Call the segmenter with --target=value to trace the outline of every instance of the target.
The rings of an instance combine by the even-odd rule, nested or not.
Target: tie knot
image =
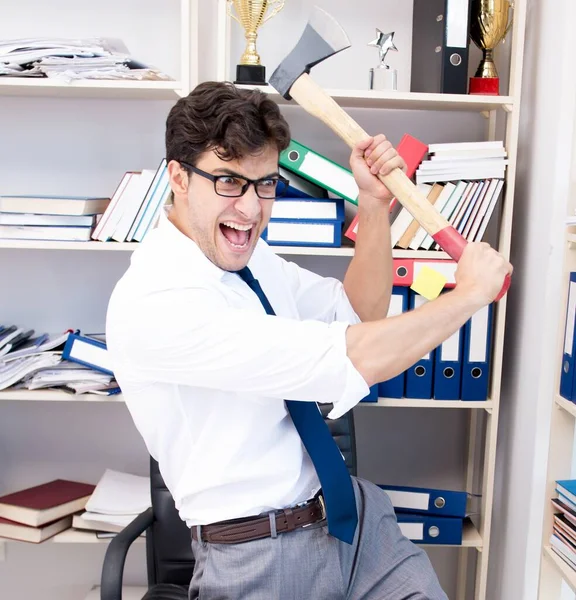
[[[248,285],[249,284],[254,281],[255,281],[255,279],[250,270],[248,267],[243,267],[245,268],[240,269],[237,273],[241,279],[245,281]]]

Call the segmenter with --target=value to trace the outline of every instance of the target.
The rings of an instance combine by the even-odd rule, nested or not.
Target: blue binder
[[[409,368],[406,372],[406,384],[405,395],[408,398],[423,399],[432,399],[433,383],[434,359],[435,351],[433,350]],[[412,310],[424,304],[427,300],[422,296],[410,290],[410,309]]]
[[[397,513],[396,518],[403,535],[415,543],[441,545],[461,545],[462,541],[464,520],[459,518],[451,517],[429,516],[407,513]]]
[[[113,375],[112,368],[110,364],[110,360],[105,343],[90,337],[80,335],[79,332],[69,334],[62,353],[62,359],[78,363],[98,371]]]
[[[375,384],[369,388],[369,394],[359,401],[362,402],[377,402],[378,400],[378,384]]]
[[[478,310],[464,326],[464,351],[462,371],[462,388],[461,399],[468,401],[482,401],[488,398],[489,374],[492,331],[493,303]]]
[[[461,328],[441,344],[435,351],[434,380],[434,398],[437,400],[459,400],[461,396],[463,333],[463,328]]]
[[[466,516],[468,496],[467,492],[418,487],[387,485],[379,485],[388,495],[396,512],[402,513],[407,512],[411,513],[463,518]]]
[[[303,220],[277,221],[270,219],[268,225],[261,234],[261,238],[270,245],[291,246],[330,247],[341,247],[341,241],[343,221],[337,220],[328,221],[312,220]]]
[[[405,371],[397,376],[378,384],[378,396],[385,398],[403,398],[405,389]],[[408,288],[403,286],[393,286],[387,317],[396,316],[408,311]]]
[[[560,380],[560,395],[564,398],[572,401],[576,400],[574,392],[574,384],[575,380],[574,373],[574,357],[576,353],[576,337],[575,332],[576,310],[576,272],[571,272],[569,281],[564,342],[562,364]]]

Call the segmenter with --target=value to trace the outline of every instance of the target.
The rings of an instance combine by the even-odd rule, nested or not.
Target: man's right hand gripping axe
[[[300,39],[294,48],[277,68],[268,82],[286,99],[293,99],[308,112],[323,121],[351,147],[369,136],[308,74],[311,68],[320,62],[350,46],[350,41],[342,28],[334,18],[320,8],[315,7]],[[428,233],[454,260],[459,261],[467,242],[427,200],[407,176],[398,168],[385,176],[379,175],[382,182]],[[511,275],[507,275],[502,288],[496,300],[500,299],[509,289]]]

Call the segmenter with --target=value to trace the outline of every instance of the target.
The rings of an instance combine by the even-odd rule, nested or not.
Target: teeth
[[[241,225],[231,222],[224,222],[223,225],[224,225],[231,228],[242,231],[248,231],[252,229],[252,225]]]

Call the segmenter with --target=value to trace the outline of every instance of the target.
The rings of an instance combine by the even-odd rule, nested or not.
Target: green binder
[[[280,166],[347,200],[357,206],[359,190],[351,171],[347,169],[294,140],[292,140],[288,148],[281,153],[279,159]]]

